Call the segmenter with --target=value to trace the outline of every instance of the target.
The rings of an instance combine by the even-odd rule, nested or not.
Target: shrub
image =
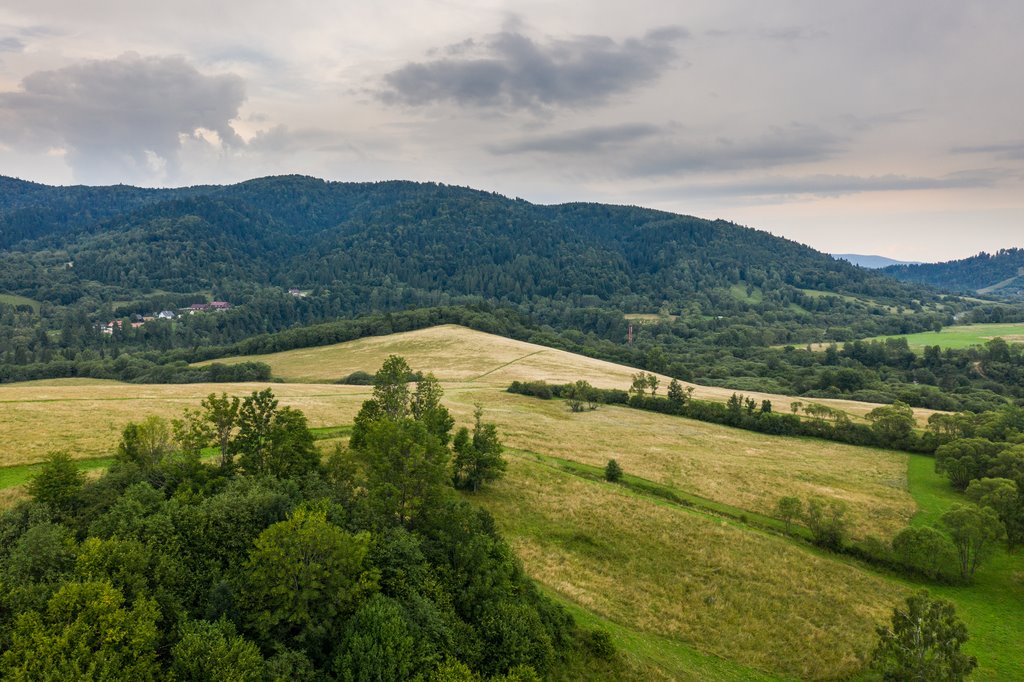
[[[605,467],[604,474],[605,480],[614,483],[620,481],[623,475],[623,471],[621,467],[615,459],[610,459]]]

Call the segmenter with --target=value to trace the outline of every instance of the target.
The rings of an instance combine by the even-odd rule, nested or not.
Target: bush
[[[837,551],[841,550],[846,541],[847,531],[847,523],[845,517],[847,507],[843,502],[836,500],[825,501],[817,498],[812,498],[808,503],[804,518],[806,524],[813,536],[814,542],[820,546]]]
[[[364,371],[356,371],[343,378],[338,380],[336,383],[350,385],[372,385],[374,380],[374,375]]]
[[[585,642],[587,648],[591,654],[600,659],[609,660],[614,657],[616,650],[610,634],[605,630],[599,629],[588,632]]]
[[[604,479],[613,483],[620,481],[623,475],[623,471],[621,467],[615,459],[610,459],[607,464],[604,471]]]

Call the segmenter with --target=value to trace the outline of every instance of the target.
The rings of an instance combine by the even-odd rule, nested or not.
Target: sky
[[[748,225],[834,253],[870,253],[908,260],[947,260],[1024,244],[1024,4],[1017,0],[803,0],[653,0],[562,2],[479,0],[391,0],[385,2],[210,0],[5,0],[0,9],[0,174],[51,184],[170,186],[234,182],[267,175],[298,173],[339,181],[406,179],[475,187],[540,203],[588,201],[638,205]]]

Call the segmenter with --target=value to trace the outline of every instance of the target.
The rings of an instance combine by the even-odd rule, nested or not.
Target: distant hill
[[[904,301],[928,296],[797,243],[739,225],[635,207],[579,203],[546,206],[461,187],[411,182],[337,183],[297,175],[257,179],[235,185],[156,190],[125,187],[53,187],[0,178],[0,289],[42,300],[73,301],[85,296],[118,299],[149,291],[182,292],[239,289],[241,285],[330,291],[334,315],[443,304],[452,297],[467,296],[514,304],[551,300],[579,306],[615,307],[623,312],[646,312],[693,303],[719,311],[750,300],[787,309],[793,300],[761,301],[760,290],[776,296],[788,285],[797,289]],[[703,298],[712,290],[730,291],[737,285],[759,293],[713,301]]]
[[[853,264],[864,268],[873,269],[879,269],[894,265],[905,265],[920,264],[916,261],[901,261],[882,256],[873,255],[851,254],[831,254],[833,258],[847,261]]]
[[[993,254],[983,252],[970,258],[933,264],[887,266],[882,272],[904,281],[927,285],[955,292],[976,293],[1005,297],[1021,297],[1024,293],[1024,248],[1011,248],[1001,250]]]

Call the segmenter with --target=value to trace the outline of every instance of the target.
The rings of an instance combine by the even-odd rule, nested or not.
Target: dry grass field
[[[484,405],[487,419],[496,423],[508,447],[542,453],[601,467],[611,458],[617,459],[628,473],[749,511],[770,514],[780,495],[839,497],[848,503],[853,535],[891,537],[916,510],[906,488],[906,457],[896,453],[814,440],[768,436],[701,422],[607,405],[593,412],[571,413],[562,401],[544,401],[508,393],[499,386],[447,382],[445,401],[460,425],[470,425],[475,403]],[[213,391],[243,396],[266,384],[207,384],[173,385],[95,384],[49,382],[0,387],[0,428],[7,436],[0,444],[0,466],[38,462],[51,450],[64,449],[76,457],[97,457],[112,453],[124,425],[152,413],[172,419]],[[369,387],[311,384],[270,384],[281,403],[303,410],[314,427],[349,424],[370,392]]]
[[[908,523],[917,508],[907,489],[907,457],[903,454],[818,440],[769,436],[708,423],[620,407],[604,406],[593,412],[571,413],[562,401],[542,401],[487,388],[450,388],[444,400],[460,423],[469,423],[475,401],[485,406],[485,418],[496,423],[505,443],[513,448],[542,453],[601,467],[614,457],[627,473],[739,508],[770,515],[779,497],[793,494],[803,499],[816,495],[847,502],[852,535],[862,538],[869,534],[888,539]]]
[[[815,440],[774,437],[658,414],[607,406],[593,412],[572,414],[561,401],[542,401],[504,391],[513,379],[561,381],[584,377],[596,385],[628,387],[633,369],[448,325],[422,331],[261,357],[291,380],[376,370],[388,354],[402,354],[414,369],[432,372],[444,381],[445,401],[460,424],[470,424],[475,402],[486,406],[486,418],[497,423],[507,446],[599,466],[615,457],[628,473],[745,510],[770,514],[778,498],[785,495],[831,497],[848,502],[853,535],[888,538],[905,525],[916,509],[906,489],[906,457],[900,454]],[[267,384],[141,385],[71,379],[0,386],[0,466],[38,462],[51,450],[64,449],[76,457],[95,457],[112,453],[124,424],[151,414],[174,418],[212,392],[245,395]],[[269,384],[282,403],[303,410],[314,427],[349,424],[370,391],[369,387],[314,383]],[[725,398],[729,391],[704,388],[697,394]]]
[[[217,384],[141,385],[71,379],[36,382],[0,386],[0,432],[5,435],[0,441],[0,467],[39,461],[51,450],[66,450],[75,457],[95,457],[112,453],[124,424],[153,414],[169,418],[179,417],[185,408],[198,406],[199,401],[212,392],[244,396],[255,390],[266,388],[268,384]],[[369,387],[292,384],[269,384],[282,403],[304,410],[312,427],[351,423],[361,403],[370,393]]]
[[[806,549],[779,537],[750,531],[713,517],[659,503],[629,493],[618,486],[590,481],[513,457],[507,477],[478,499],[492,512],[531,576],[583,608],[636,630],[670,637],[705,651],[754,668],[804,679],[837,679],[861,670],[873,644],[874,626],[885,620],[905,589],[859,567]]]
[[[906,588],[845,559],[813,550],[804,544],[600,482],[585,480],[522,456],[510,455],[509,475],[474,500],[490,509],[531,576],[565,599],[610,622],[637,642],[649,635],[774,677],[827,680],[857,674],[869,653],[875,625],[884,621]],[[593,412],[571,413],[562,400],[544,401],[506,392],[511,380],[567,381],[583,378],[598,386],[626,388],[634,369],[451,326],[393,336],[258,357],[291,383],[269,384],[282,403],[304,410],[314,428],[350,424],[371,387],[325,383],[358,370],[374,372],[388,354],[404,355],[414,369],[436,374],[442,381],[445,402],[460,425],[470,425],[475,404],[482,404],[509,448],[543,454],[599,467],[614,457],[629,474],[743,510],[769,515],[781,495],[822,496],[847,501],[853,536],[889,538],[911,518],[918,508],[907,490],[907,455],[816,440],[774,437],[670,416],[605,405]],[[66,449],[78,458],[111,453],[125,423],[153,414],[174,418],[212,392],[243,396],[268,384],[139,385],[87,380],[55,380],[0,386],[0,466],[37,462],[52,449]],[[697,397],[725,400],[731,390],[699,387]],[[25,492],[13,487],[0,492],[0,508],[19,499]],[[317,442],[324,452],[347,440],[342,431]],[[855,415],[873,407],[852,402]],[[790,398],[769,396],[787,407]],[[719,679],[698,674],[692,679]]]
[[[265,355],[243,356],[212,361],[229,364],[247,361],[260,361],[271,366],[274,376],[295,383],[331,383],[356,371],[374,372],[389,354],[403,355],[413,368],[433,372],[442,382],[467,382],[504,388],[515,380],[542,380],[552,383],[565,383],[583,378],[598,387],[627,389],[637,369],[535,344],[505,338],[455,325],[443,325],[425,329],[379,337],[370,337],[340,344],[287,351]],[[824,399],[801,400],[805,402],[818,402],[846,412],[854,418],[860,418],[878,405],[856,401]],[[734,393],[733,389],[686,384],[695,388],[695,398],[724,402]],[[771,400],[777,411],[787,411],[794,398],[775,394],[745,392],[757,401]],[[923,425],[934,410],[916,409],[918,419]],[[662,393],[671,378],[661,375]]]

